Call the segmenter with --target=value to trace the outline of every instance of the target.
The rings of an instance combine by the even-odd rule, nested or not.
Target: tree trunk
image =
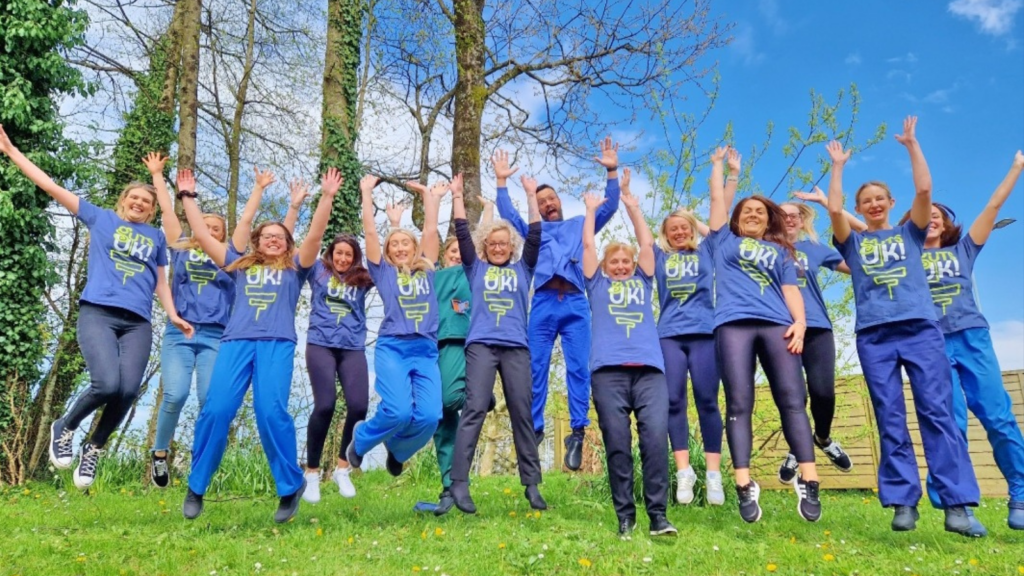
[[[178,160],[177,165],[179,169],[195,169],[198,104],[198,81],[200,53],[201,0],[179,0],[176,10],[180,10],[181,19],[176,33],[180,34],[181,50],[180,66],[178,70],[179,92],[179,107]],[[233,228],[234,206],[228,204],[229,228]]]
[[[357,136],[357,108],[360,58],[364,4],[362,0],[328,0],[328,19],[323,88],[321,171],[334,167],[341,172],[344,182],[336,197],[325,237],[329,239],[339,233],[357,233],[361,231],[359,179],[362,175],[362,168],[355,151]]]
[[[454,0],[456,51],[458,75],[455,90],[451,164],[453,174],[463,173],[467,219],[471,223],[478,223],[482,207],[479,198],[481,189],[480,152],[482,114],[489,94],[484,74],[485,54],[485,23],[483,19],[484,0]],[[453,234],[454,226],[453,221],[448,234]]]
[[[247,20],[245,52],[242,75],[235,93],[235,105],[229,134],[225,135],[229,166],[229,181],[227,190],[228,222],[228,230],[233,230],[237,222],[237,209],[240,172],[240,149],[243,121],[249,85],[254,64],[255,25],[257,6],[256,0],[251,0]]]

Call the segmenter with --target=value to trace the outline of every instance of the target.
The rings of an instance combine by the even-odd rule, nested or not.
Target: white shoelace
[[[82,455],[79,470],[79,475],[87,477],[95,477],[99,457],[103,451],[90,445],[90,446]]]

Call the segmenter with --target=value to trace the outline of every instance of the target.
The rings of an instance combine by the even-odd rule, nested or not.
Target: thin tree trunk
[[[198,104],[198,81],[200,54],[201,0],[179,0],[176,10],[181,10],[180,32],[181,52],[180,67],[178,71],[179,89],[179,104],[178,169],[195,169]],[[234,214],[234,207],[229,204],[229,220]]]
[[[480,152],[482,115],[488,94],[484,73],[485,55],[485,23],[483,17],[484,0],[454,0],[454,19],[458,76],[454,97],[454,111],[451,161],[453,174],[463,173],[467,218],[470,223],[478,222],[482,206],[478,199],[481,191]],[[448,234],[453,233],[453,224]]]

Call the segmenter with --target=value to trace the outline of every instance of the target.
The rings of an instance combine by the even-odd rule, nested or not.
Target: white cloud
[[[886,62],[891,63],[905,63],[912,64],[916,63],[918,59],[914,53],[908,52],[906,55],[894,57],[887,59]]]
[[[901,69],[894,69],[887,72],[886,78],[891,80],[896,79],[903,79],[906,83],[910,83],[912,76],[909,72]]]
[[[784,35],[789,29],[789,25],[787,21],[780,16],[779,4],[777,0],[759,0],[758,5],[758,9],[762,17],[764,23],[771,28],[776,35]]]
[[[746,23],[742,23],[737,25],[734,37],[730,47],[733,52],[740,56],[746,65],[754,65],[759,63],[764,60],[765,54],[758,51],[756,44],[754,30],[750,24]]]
[[[1011,31],[1016,14],[1024,5],[1024,0],[953,0],[948,5],[949,12],[966,19],[975,21],[983,33],[995,36],[1001,36]]]
[[[859,53],[852,53],[845,58],[844,62],[848,65],[859,65],[862,63],[862,59]]]
[[[993,344],[1002,371],[1024,369],[1024,322],[1017,320],[1007,320],[992,323],[990,331]]]

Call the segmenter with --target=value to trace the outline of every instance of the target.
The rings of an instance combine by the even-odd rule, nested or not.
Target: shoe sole
[[[346,460],[352,468],[361,469],[362,459],[356,452],[354,444],[356,432],[363,423],[363,421],[359,421],[353,426],[352,439],[348,447],[346,448],[345,455]]]
[[[651,536],[661,536],[665,535],[676,536],[678,535],[678,529],[663,529],[658,531],[651,530],[650,533]]]
[[[50,431],[51,435],[48,450],[50,463],[57,469],[68,469],[72,467],[74,456],[69,460],[67,464],[61,464],[58,460],[53,450],[53,444],[56,436],[54,431],[55,421],[51,423]]]
[[[760,506],[758,505],[757,509],[757,513],[756,517],[750,520],[743,518],[741,513],[741,519],[748,523],[754,523],[758,522],[761,518],[763,512]]]
[[[353,485],[353,491],[351,495],[347,494],[343,492],[341,486],[339,485],[337,480],[335,478],[334,482],[338,488],[340,496],[344,498],[348,498],[350,499],[355,497],[356,496],[356,492]]]
[[[849,468],[844,468],[840,466],[828,456],[828,455],[821,446],[818,445],[815,440],[814,444],[816,448],[818,448],[826,457],[826,458],[834,468],[841,472],[848,473],[852,471],[854,467],[851,458],[851,464]],[[848,459],[849,457],[848,453],[847,455]]]
[[[724,497],[721,501],[706,499],[706,503],[709,505],[714,506],[720,506],[724,505],[725,501]]]
[[[820,510],[817,518],[811,518],[805,515],[799,504],[804,500],[800,496],[798,489],[798,484],[796,478],[792,483],[794,490],[798,496],[797,507],[797,511],[800,516],[805,520],[811,522],[816,522],[820,520],[822,515]],[[820,507],[820,500],[819,505]]]
[[[678,491],[676,493],[676,502],[683,505],[687,505],[692,503],[694,499],[694,494],[691,486],[689,493],[689,499],[685,498],[686,493]]]
[[[287,518],[282,519],[274,518],[275,523],[281,524],[286,523],[294,518],[297,514],[299,510],[301,502],[307,486],[305,480],[301,486],[300,485],[298,496],[295,507],[292,511]]]
[[[204,505],[202,504],[201,503],[199,511],[193,516],[189,516],[188,514],[183,511],[183,517],[187,520],[194,520],[200,516],[201,516],[204,510]]]
[[[791,485],[798,475],[794,471],[794,475],[791,479],[787,480],[783,479],[782,475],[777,475],[777,478],[781,484],[786,485]]]

